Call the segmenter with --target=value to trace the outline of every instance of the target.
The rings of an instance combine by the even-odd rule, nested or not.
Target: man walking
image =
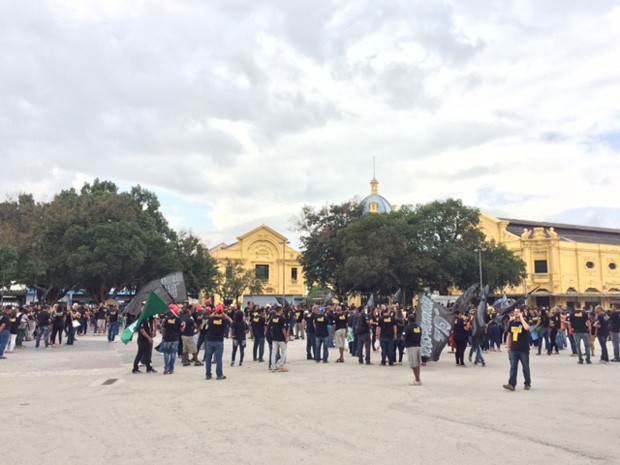
[[[347,341],[346,339],[348,324],[347,317],[340,305],[339,304],[336,308],[334,327],[334,342],[335,346],[339,351],[339,358],[335,360],[338,363],[344,363],[344,354],[345,346]]]
[[[305,332],[307,336],[306,344],[307,360],[314,360],[316,357],[316,339],[314,323],[314,319],[318,312],[319,306],[315,305],[305,313],[303,323]]]
[[[519,362],[521,362],[524,379],[524,389],[528,391],[531,387],[531,379],[529,362],[530,346],[530,325],[526,322],[520,309],[514,309],[514,316],[511,320],[508,327],[508,335],[506,339],[506,348],[508,352],[510,363],[510,372],[508,384],[503,385],[504,388],[511,391],[515,390],[517,379],[517,374]]]
[[[417,386],[421,385],[420,375],[421,355],[421,340],[422,332],[420,327],[415,322],[415,314],[410,314],[407,319],[408,323],[405,327],[401,336],[402,340],[403,340],[410,368],[413,370],[414,378],[413,385]]]
[[[591,357],[589,335],[591,325],[586,312],[582,311],[580,302],[575,302],[573,311],[571,312],[567,321],[569,329],[569,331],[574,331],[574,337],[578,358],[578,364],[583,364],[583,355],[581,349],[582,340],[585,346],[586,363],[591,365]]]
[[[132,373],[137,374],[142,372],[139,369],[139,363],[143,363],[146,367],[148,373],[156,373],[151,364],[153,341],[153,317],[143,320],[139,328],[137,344],[138,344],[138,351],[134,361]]]
[[[365,363],[370,366],[371,362],[371,347],[370,326],[367,315],[364,312],[364,310],[362,306],[358,307],[358,313],[355,321],[354,330],[357,336],[357,355],[359,364],[364,364],[364,353],[365,355]]]
[[[287,344],[289,336],[289,323],[284,314],[283,309],[281,306],[277,308],[277,314],[270,319],[268,330],[271,336],[272,342],[272,347],[270,365],[272,368],[272,372],[288,372],[288,370],[285,366],[286,362],[287,348]],[[280,356],[278,357],[278,350]]]
[[[226,379],[223,373],[223,361],[224,337],[228,329],[228,324],[232,324],[232,320],[224,313],[224,304],[218,304],[214,313],[209,316],[208,321],[206,337],[206,354],[205,352],[206,380],[212,380],[212,359],[215,355],[217,381]]]

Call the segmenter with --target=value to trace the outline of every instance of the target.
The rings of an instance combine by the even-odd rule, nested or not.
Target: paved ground
[[[618,406],[620,364],[579,365],[568,354],[532,356],[533,390],[509,392],[500,387],[507,381],[508,363],[506,352],[487,354],[487,367],[457,368],[449,354],[422,370],[423,387],[410,387],[411,371],[404,366],[361,366],[347,355],[346,364],[334,364],[335,352],[331,351],[329,365],[306,361],[303,340],[289,343],[289,373],[269,373],[265,365],[247,361],[242,368],[225,366],[226,381],[205,381],[204,367],[177,367],[173,376],[130,374],[136,345],[111,344],[101,337],[88,336],[78,339],[77,346],[35,350],[31,344],[0,362],[0,384],[2,388],[0,464],[132,464],[153,463],[310,464],[355,463],[511,464],[540,463],[585,464],[620,464],[620,410]],[[154,366],[161,370],[163,358],[155,353]],[[230,341],[226,341],[225,360],[230,361]],[[102,384],[108,379],[118,379],[111,385]]]

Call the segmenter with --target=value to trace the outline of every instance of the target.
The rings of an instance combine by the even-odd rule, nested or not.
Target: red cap
[[[180,313],[180,310],[178,306],[174,304],[170,304],[169,307],[169,308],[174,315],[178,317]]]
[[[220,304],[217,305],[216,310],[217,313],[223,313],[224,309],[224,305],[220,303]]]

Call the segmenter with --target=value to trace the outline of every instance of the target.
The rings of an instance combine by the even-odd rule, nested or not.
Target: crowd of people
[[[205,366],[206,379],[213,379],[212,364],[218,381],[226,379],[223,368],[224,342],[231,340],[231,366],[245,363],[245,351],[251,343],[252,362],[262,363],[267,359],[267,368],[274,372],[287,372],[287,343],[296,340],[305,340],[306,359],[319,363],[328,363],[335,348],[335,363],[344,363],[346,351],[362,365],[371,365],[375,356],[381,365],[390,366],[402,364],[405,355],[414,375],[413,384],[420,385],[420,367],[429,362],[420,351],[422,330],[416,323],[415,308],[396,305],[381,305],[369,310],[363,307],[329,306],[292,307],[248,305],[245,309],[220,304],[213,307],[187,304],[171,304],[167,313],[143,321],[137,330],[138,351],[133,364],[133,373],[141,373],[140,364],[150,373],[157,373],[152,364],[152,351],[157,350],[164,355],[164,374],[174,374],[176,357],[181,357],[183,366]],[[600,363],[619,362],[620,305],[615,303],[609,311],[599,306],[590,311],[583,310],[577,302],[572,308],[518,308],[504,322],[496,318],[498,310],[489,306],[483,316],[484,326],[473,331],[478,320],[476,307],[454,314],[454,327],[448,344],[458,367],[466,367],[465,354],[469,345],[468,361],[482,367],[486,366],[485,353],[504,349],[510,352],[511,374],[506,389],[515,390],[517,364],[522,363],[526,389],[530,388],[529,351],[550,356],[570,348],[571,356],[577,357],[580,364],[590,364],[596,351],[600,351]],[[35,341],[35,348],[53,348],[62,345],[64,336],[66,345],[73,345],[79,335],[107,336],[108,342],[114,342],[121,328],[132,323],[137,316],[125,313],[123,307],[111,304],[91,305],[58,303],[54,305],[5,306],[0,321],[0,359],[6,359],[5,354],[24,347],[23,341]],[[613,357],[609,357],[607,345],[610,340],[613,348]],[[161,343],[154,347],[157,335],[161,334]]]

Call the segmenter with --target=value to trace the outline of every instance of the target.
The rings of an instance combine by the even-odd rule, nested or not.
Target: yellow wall
[[[552,228],[535,228],[518,236],[505,230],[509,223],[484,213],[480,215],[480,228],[487,238],[504,244],[526,263],[527,277],[523,285],[516,288],[506,289],[506,293],[519,294],[540,286],[541,290],[534,295],[549,296],[551,305],[559,304],[564,305],[568,302],[578,301],[583,304],[587,302],[599,302],[607,308],[612,301],[620,301],[620,246],[615,245],[572,242],[561,240]],[[534,260],[547,260],[548,273],[535,273]],[[591,261],[595,267],[589,268],[585,265]],[[612,263],[617,265],[615,269],[609,268]]]
[[[264,295],[282,296],[284,292],[287,296],[294,295],[306,295],[306,287],[302,267],[299,261],[301,253],[286,245],[288,239],[267,226],[263,225],[237,238],[238,242],[229,246],[221,245],[214,247],[210,252],[222,271],[228,259],[241,262],[245,268],[254,270],[256,265],[269,265],[269,278],[265,283],[263,290]],[[292,268],[297,268],[297,280],[292,280]],[[221,296],[216,296],[216,302],[221,300]]]

